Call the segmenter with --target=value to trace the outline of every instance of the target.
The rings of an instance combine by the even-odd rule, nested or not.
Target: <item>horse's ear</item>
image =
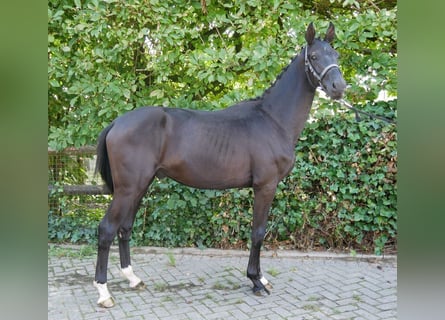
[[[310,45],[311,45],[314,40],[315,36],[315,29],[312,22],[311,22],[308,27],[305,36],[305,38],[309,46]]]
[[[330,43],[332,42],[335,37],[335,28],[333,23],[331,22],[330,21],[324,40]]]

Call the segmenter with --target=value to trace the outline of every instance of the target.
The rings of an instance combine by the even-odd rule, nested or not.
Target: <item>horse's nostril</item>
[[[333,88],[336,89],[336,86],[334,82],[333,84]]]

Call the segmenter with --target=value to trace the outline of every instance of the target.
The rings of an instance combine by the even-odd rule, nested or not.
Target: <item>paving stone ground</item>
[[[251,290],[252,283],[245,276],[249,252],[234,250],[141,248],[132,249],[132,263],[135,273],[148,285],[145,289],[137,291],[129,289],[119,270],[119,258],[116,248],[111,250],[108,277],[108,287],[115,299],[117,305],[109,310],[96,306],[98,295],[93,283],[96,256],[83,256],[79,253],[83,248],[70,246],[64,248],[69,254],[48,254],[48,319],[60,320],[89,319],[282,319],[397,319],[397,264],[396,257],[351,256],[325,253],[304,253],[292,251],[263,251],[261,260],[262,270],[265,276],[274,286],[270,296],[254,296]]]

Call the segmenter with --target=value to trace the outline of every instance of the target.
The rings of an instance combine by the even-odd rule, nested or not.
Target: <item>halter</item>
[[[308,45],[305,48],[305,70],[307,77],[308,81],[315,90],[318,86],[321,86],[324,91],[325,88],[322,82],[322,81],[324,77],[331,69],[335,68],[339,69],[339,66],[336,64],[331,64],[325,67],[321,73],[318,73],[313,66],[308,58],[307,54],[308,48],[307,50]],[[314,84],[309,75],[309,71],[318,81],[318,84]]]

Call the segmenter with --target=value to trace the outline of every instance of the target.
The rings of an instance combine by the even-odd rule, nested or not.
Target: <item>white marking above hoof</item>
[[[265,286],[270,283],[269,282],[264,276],[260,279],[260,282]]]
[[[131,265],[127,266],[129,267],[123,268],[121,269],[122,273],[127,280],[129,280],[130,284],[129,283],[130,288],[136,288],[143,287],[145,286],[141,279],[134,274],[133,270]]]
[[[97,303],[100,307],[109,308],[114,307],[115,303],[113,298],[108,290],[107,285],[106,283],[102,284],[98,283],[95,280],[93,283],[94,285],[97,289],[99,293],[99,298],[97,302]]]

